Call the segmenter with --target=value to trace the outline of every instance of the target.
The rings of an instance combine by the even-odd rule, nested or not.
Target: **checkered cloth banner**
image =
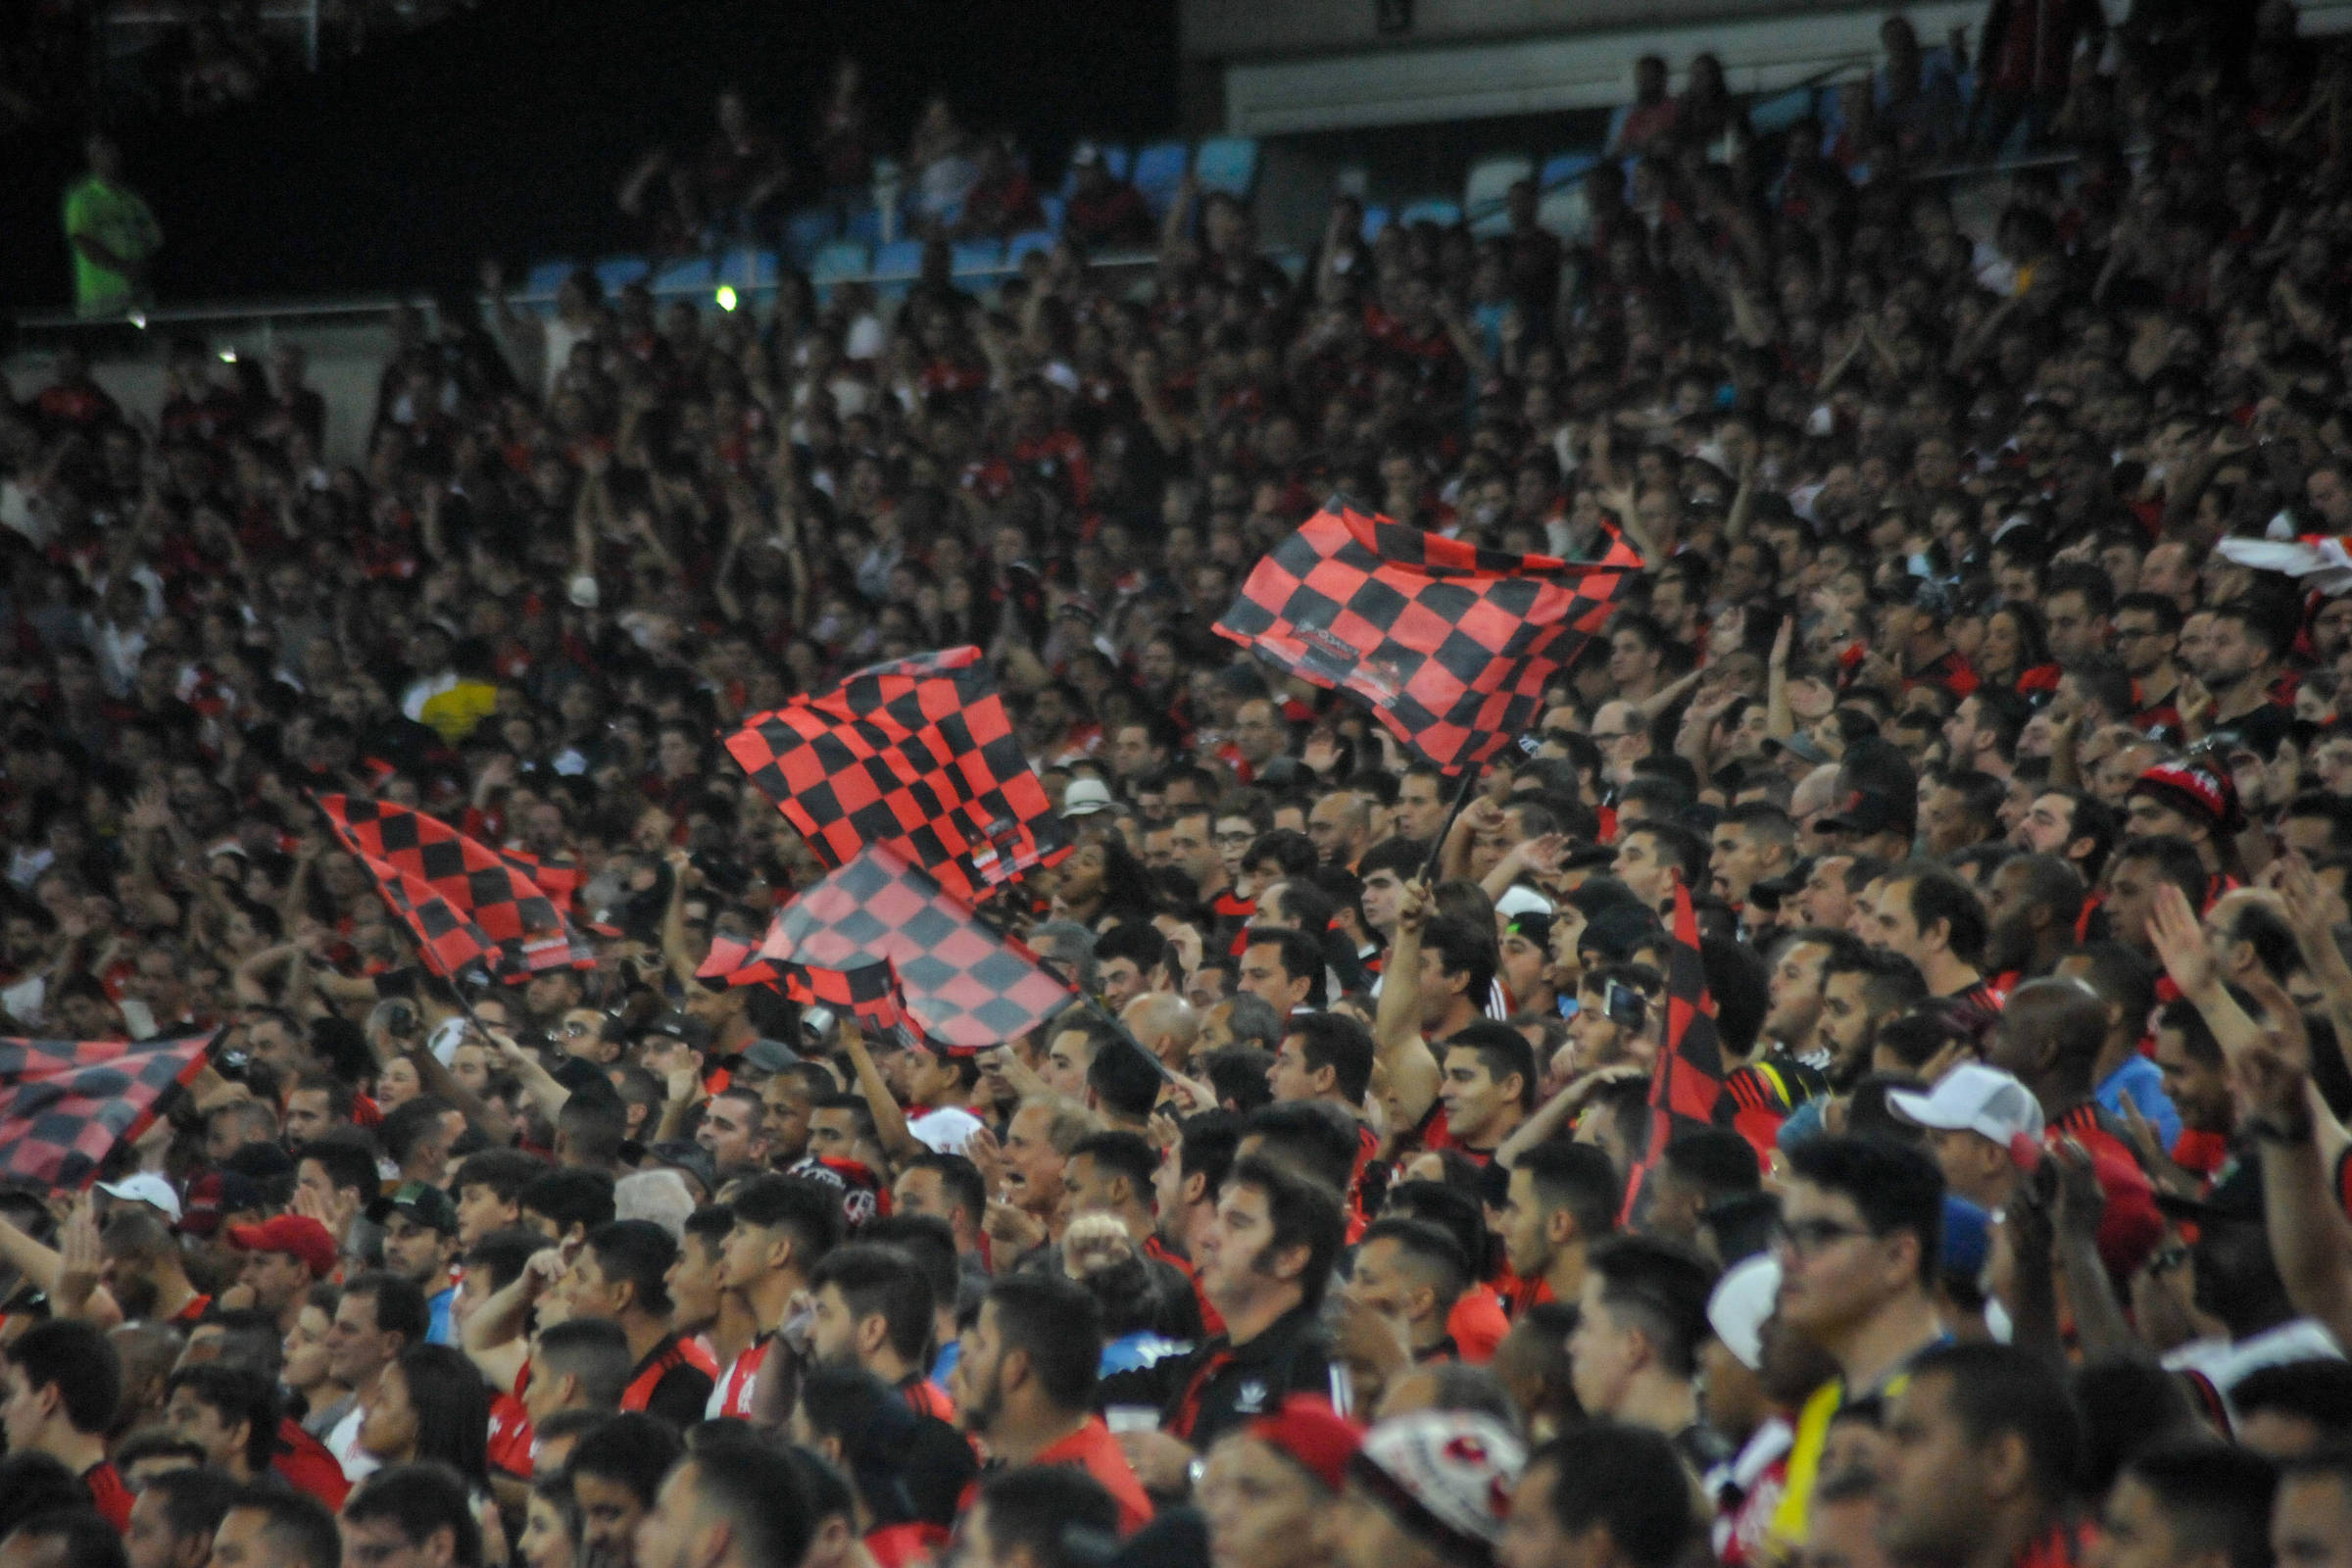
[[[1073,999],[1072,990],[1024,950],[990,930],[971,910],[894,846],[872,845],[806,890],[778,913],[760,954],[782,972],[788,996],[854,1013],[878,1029],[904,1023],[936,1047],[960,1051],[1008,1042],[1043,1023]]]
[[[1379,517],[1326,509],[1262,558],[1214,630],[1310,682],[1358,695],[1401,741],[1447,771],[1482,762],[1536,721],[1544,685],[1604,629],[1628,572],[1642,565],[1621,541],[1595,565],[1484,550]]]
[[[429,885],[388,861],[362,854],[357,858],[383,900],[408,928],[416,942],[420,958],[433,973],[450,979],[474,962],[494,971],[503,959],[502,949],[482,927]]]
[[[578,875],[564,868],[553,868],[559,881],[566,879],[566,894],[552,895],[521,869],[526,864],[548,870],[523,852],[498,852],[427,814],[384,801],[330,795],[314,796],[340,842],[368,866],[390,904],[416,933],[437,972],[448,974],[478,957],[511,980],[558,967],[589,968],[595,965],[595,953],[562,913],[556,898],[565,897]],[[482,941],[490,945],[480,956],[467,951]]]
[[[0,1038],[0,1175],[62,1189],[85,1187],[118,1144],[138,1138],[152,1123],[165,1095],[195,1077],[217,1031],[129,1042]]]
[[[867,667],[822,693],[796,699],[724,738],[726,748],[830,868],[843,866],[866,845],[896,844],[954,895],[972,904],[1023,871],[1060,858],[1072,842],[1024,756],[980,650],[963,647]]]
[[[780,985],[782,977],[776,966],[759,956],[759,944],[722,934],[713,934],[706,957],[696,971],[696,978],[708,980],[724,979],[730,988],[746,985]]]
[[[1652,1072],[1648,1138],[1644,1152],[1628,1178],[1623,1221],[1630,1224],[1644,1198],[1648,1178],[1674,1137],[1701,1126],[1733,1127],[1739,1106],[1725,1088],[1725,1064],[1700,950],[1695,915],[1689,889],[1676,874],[1667,989],[1666,1040]]]

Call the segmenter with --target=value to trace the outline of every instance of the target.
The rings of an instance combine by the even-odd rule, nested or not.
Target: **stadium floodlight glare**
[[[721,283],[715,291],[714,299],[717,306],[721,311],[732,312],[738,307],[738,295],[732,285]]]
[[[128,319],[135,328],[143,330],[149,325],[144,312],[134,310],[129,313]]]
[[[222,349],[219,353],[219,358],[222,364],[236,364],[238,357],[237,351],[232,347]]]

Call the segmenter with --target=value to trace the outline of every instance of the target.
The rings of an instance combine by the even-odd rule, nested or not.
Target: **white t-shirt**
[[[380,1467],[381,1461],[359,1446],[359,1435],[366,1414],[363,1401],[355,1400],[351,1409],[326,1435],[323,1442],[339,1462],[347,1480],[356,1485]]]
[[[908,1132],[934,1152],[961,1153],[967,1140],[984,1125],[978,1117],[959,1107],[939,1108],[908,1119]]]

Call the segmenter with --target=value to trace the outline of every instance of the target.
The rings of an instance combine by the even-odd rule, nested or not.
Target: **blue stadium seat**
[[[1813,88],[1803,87],[1790,90],[1756,103],[1747,111],[1750,127],[1759,136],[1782,134],[1799,121],[1814,113],[1815,95]]]
[[[525,291],[534,294],[552,294],[560,290],[575,270],[576,263],[565,260],[537,263],[530,268],[525,279]]]
[[[1042,195],[1040,201],[1046,220],[1045,227],[1056,235],[1060,232],[1066,211],[1066,199],[1060,195]]]
[[[594,268],[595,274],[607,292],[614,292],[630,283],[644,279],[651,272],[651,264],[646,258],[635,256],[612,256],[599,261]]]
[[[954,272],[960,275],[991,270],[1000,267],[1005,257],[1003,242],[993,239],[959,241],[953,247],[952,264]]]
[[[1245,201],[1249,199],[1253,189],[1259,155],[1258,142],[1252,137],[1216,137],[1204,140],[1199,145],[1194,162],[1196,175],[1204,190],[1220,191]]]
[[[843,237],[869,246],[881,243],[881,216],[877,208],[867,204],[850,213]]]
[[[1145,146],[1135,156],[1133,182],[1155,217],[1164,215],[1174,202],[1189,162],[1189,149],[1181,141],[1165,141]]]
[[[839,220],[836,214],[831,208],[813,208],[795,213],[787,220],[785,226],[785,243],[789,252],[804,262],[814,255],[823,245],[838,237]]]
[[[690,257],[666,264],[654,273],[650,286],[658,292],[672,292],[710,289],[717,282],[715,266],[710,257]]]
[[[1124,144],[1101,144],[1106,169],[1114,180],[1128,177],[1131,162],[1131,151]]]
[[[1462,206],[1476,233],[1502,232],[1507,228],[1507,195],[1512,184],[1535,176],[1534,160],[1523,155],[1501,155],[1481,160],[1470,168],[1465,183]]]
[[[1462,215],[1460,207],[1452,201],[1445,198],[1425,198],[1407,205],[1398,216],[1397,222],[1407,226],[1424,221],[1434,222],[1441,227],[1449,227],[1461,220]]]
[[[718,261],[715,281],[743,290],[774,287],[780,275],[780,260],[776,253],[746,246],[738,246],[725,253]]]
[[[1392,221],[1392,212],[1387,206],[1367,206],[1364,210],[1362,237],[1367,243],[1376,238]]]
[[[864,276],[870,270],[870,253],[867,244],[854,239],[831,242],[820,249],[811,262],[811,278],[818,284]]]
[[[873,256],[872,270],[877,280],[898,280],[910,279],[919,275],[922,262],[923,243],[915,240],[903,240],[877,247]]]
[[[1054,233],[1047,229],[1034,229],[1014,235],[1006,244],[1004,259],[1007,264],[1017,268],[1024,257],[1034,252],[1051,253],[1057,241]]]
[[[1601,154],[1597,151],[1557,153],[1544,161],[1539,176],[1540,191],[1548,192],[1564,185],[1580,181],[1588,171],[1600,162]]]

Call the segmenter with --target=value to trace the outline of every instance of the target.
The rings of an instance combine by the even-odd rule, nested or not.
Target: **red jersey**
[[[111,1461],[106,1459],[84,1473],[82,1479],[90,1494],[95,1510],[120,1532],[126,1531],[134,1495]]]
[[[1152,1520],[1154,1509],[1118,1445],[1100,1416],[1091,1416],[1076,1431],[1033,1456],[1032,1465],[1070,1465],[1084,1470],[1104,1487],[1118,1504],[1120,1535],[1131,1536]]]
[[[1501,1300],[1492,1288],[1476,1284],[1461,1294],[1449,1311],[1446,1323],[1447,1333],[1462,1363],[1482,1365],[1490,1362],[1509,1328]]]
[[[951,1533],[943,1527],[919,1520],[877,1528],[863,1537],[863,1544],[879,1568],[907,1568],[930,1560],[951,1541]]]
[[[761,1335],[732,1359],[713,1388],[710,1416],[749,1419],[759,1375],[773,1340],[773,1333]]]
[[[325,1446],[301,1427],[300,1423],[289,1416],[280,1419],[276,1450],[271,1459],[271,1471],[296,1490],[310,1495],[333,1511],[338,1511],[352,1487],[339,1462]]]

